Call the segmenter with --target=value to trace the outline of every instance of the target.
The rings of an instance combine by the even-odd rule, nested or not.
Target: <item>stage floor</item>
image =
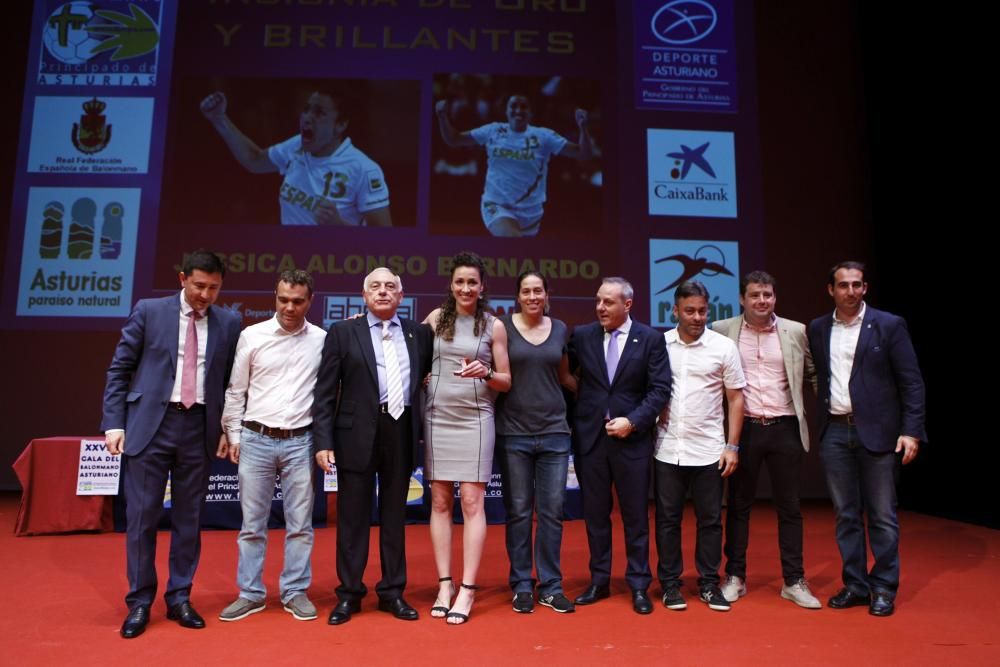
[[[778,597],[781,585],[774,513],[769,503],[755,506],[749,554],[749,593],[727,613],[713,612],[697,600],[693,569],[694,519],[689,508],[684,527],[685,579],[689,610],[675,613],[659,605],[649,617],[634,614],[622,575],[625,563],[620,527],[616,519],[612,598],[563,616],[540,606],[531,616],[511,612],[503,526],[490,526],[474,612],[466,626],[450,627],[426,613],[437,593],[427,525],[407,527],[409,580],[406,598],[422,613],[418,622],[403,622],[375,610],[374,585],[378,578],[377,528],[372,531],[372,558],[365,581],[372,590],[359,614],[343,626],[331,627],[324,622],[335,601],[334,528],[317,529],[310,596],[320,609],[320,620],[299,623],[282,610],[275,590],[281,560],[283,531],[271,531],[265,580],[270,588],[267,611],[234,623],[218,622],[217,613],[235,598],[236,531],[204,532],[202,560],[191,599],[209,623],[204,631],[187,630],[166,619],[162,600],[153,607],[153,620],[144,635],[128,642],[117,635],[125,613],[124,534],[91,534],[14,538],[16,497],[0,497],[2,571],[0,585],[6,593],[0,617],[4,665],[78,664],[83,665],[245,665],[335,662],[341,664],[666,664],[814,664],[999,665],[1000,531],[906,512],[900,513],[902,580],[894,617],[872,618],[865,608],[804,610]],[[824,601],[840,588],[840,565],[833,536],[833,518],[828,503],[815,503],[805,507],[805,564],[812,590]],[[588,584],[586,537],[582,521],[566,522],[562,554],[566,593],[572,598]],[[157,560],[162,584],[166,575],[168,535],[161,533]],[[456,553],[461,529],[456,527]],[[655,582],[650,595],[660,595]]]

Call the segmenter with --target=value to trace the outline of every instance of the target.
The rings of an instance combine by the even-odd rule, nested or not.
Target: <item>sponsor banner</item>
[[[514,313],[516,309],[516,300],[511,299],[489,298],[489,310],[498,318]]]
[[[725,132],[661,129],[647,129],[648,190],[648,210],[650,215],[737,218],[737,196],[734,139],[733,132]]]
[[[215,305],[234,313],[241,318],[242,328],[268,320],[275,316],[275,293],[235,293],[224,290]]]
[[[76,490],[77,495],[118,495],[121,463],[121,455],[113,455],[108,452],[103,440],[81,439]]]
[[[634,8],[636,100],[637,108],[694,111],[737,112],[737,64],[735,50],[734,8],[732,0],[635,0]]]
[[[688,280],[696,280],[704,284],[709,293],[709,323],[740,314],[739,295],[739,250],[737,241],[727,241],[649,239],[650,281],[650,310],[652,325],[661,328],[674,328],[678,320],[673,313],[673,293],[677,286]]]
[[[54,97],[40,96],[35,100],[27,171],[39,173],[94,174],[146,174],[148,169],[154,99],[150,97]]]
[[[140,188],[30,188],[28,197],[16,315],[46,317],[123,317],[130,312],[132,293],[136,235],[139,219]]]
[[[323,298],[323,328],[327,329],[336,322],[350,318],[367,312],[363,297],[359,295],[331,295]],[[397,315],[402,318],[416,320],[416,298],[404,297],[397,309]]]
[[[82,1],[62,2],[49,0],[45,5],[48,16],[41,25],[42,39],[36,82],[42,86],[155,86],[160,43],[160,27],[163,3],[146,0],[103,0],[100,4]]]

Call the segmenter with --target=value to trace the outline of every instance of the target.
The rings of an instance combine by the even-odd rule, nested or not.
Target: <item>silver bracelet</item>
[[[740,448],[739,445],[735,445],[726,443],[724,447],[725,450],[730,451],[736,452],[738,453]]]

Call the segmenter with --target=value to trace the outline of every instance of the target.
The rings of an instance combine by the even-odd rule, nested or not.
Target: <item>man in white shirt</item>
[[[222,418],[230,447],[230,459],[239,465],[239,486],[243,523],[238,538],[239,559],[237,573],[240,596],[220,613],[220,621],[235,621],[264,610],[266,591],[263,578],[268,523],[277,474],[281,477],[282,500],[286,526],[284,566],[278,582],[283,608],[299,620],[317,619],[316,609],[306,594],[311,581],[311,555],[313,543],[312,418],[313,393],[326,332],[305,320],[313,298],[313,279],[304,270],[283,271],[276,286],[276,312],[273,318],[246,328],[240,336]]]
[[[678,321],[677,327],[664,335],[673,376],[670,402],[660,419],[655,450],[654,475],[656,494],[656,542],[659,559],[657,574],[662,586],[664,606],[672,610],[686,610],[686,603],[680,591],[683,566],[681,551],[681,523],[687,491],[691,490],[697,519],[696,562],[701,599],[714,611],[729,611],[730,605],[719,588],[722,551],[722,501],[723,479],[734,472],[738,463],[738,445],[744,410],[742,388],[745,382],[737,348],[730,339],[706,328],[709,294],[703,283],[687,280],[675,290],[673,312]],[[728,401],[729,438],[725,437],[723,421],[723,397]]]

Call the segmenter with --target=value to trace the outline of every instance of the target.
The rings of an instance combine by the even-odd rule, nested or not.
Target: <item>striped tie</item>
[[[404,401],[401,377],[397,354],[390,329],[390,321],[386,320],[382,322],[383,328],[382,345],[386,371],[387,395],[387,406],[389,414],[397,421],[404,412]]]

